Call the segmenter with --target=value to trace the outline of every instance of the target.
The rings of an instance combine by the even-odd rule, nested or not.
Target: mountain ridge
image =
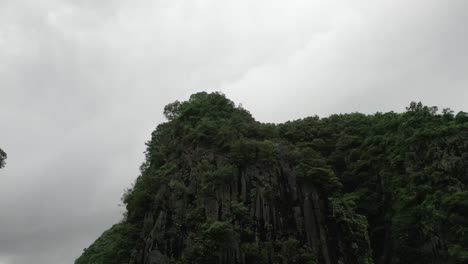
[[[123,220],[107,231],[86,250],[74,264],[93,264],[132,263],[136,264],[203,263],[224,264],[245,263],[352,263],[465,263],[468,259],[467,223],[468,197],[468,115],[462,111],[456,115],[447,108],[438,114],[437,108],[412,102],[405,113],[348,114],[332,115],[326,118],[310,117],[280,124],[264,124],[256,121],[248,111],[236,105],[222,94],[202,92],[192,95],[188,101],[169,104],[163,109],[168,122],[158,125],[147,145],[146,159],[141,168],[141,175],[123,197],[127,210]]]

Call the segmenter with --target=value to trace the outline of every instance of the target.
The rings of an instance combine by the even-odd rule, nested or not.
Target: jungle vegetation
[[[367,115],[359,113],[337,114],[322,118],[314,116],[279,124],[258,123],[247,110],[226,98],[222,93],[202,93],[193,94],[188,101],[170,103],[163,111],[168,121],[158,125],[147,144],[146,159],[141,166],[141,174],[122,197],[127,210],[122,221],[107,231],[82,253],[74,264],[171,263],[176,264],[217,263],[372,263],[387,264],[468,263],[468,114],[412,102],[403,113],[390,112]]]

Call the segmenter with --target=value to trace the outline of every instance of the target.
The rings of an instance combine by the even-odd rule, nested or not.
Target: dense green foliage
[[[146,160],[141,167],[141,173],[132,189],[125,193],[123,200],[127,207],[127,213],[123,221],[104,233],[75,263],[80,264],[137,263],[380,263],[468,263],[468,114],[461,112],[456,115],[446,108],[439,115],[436,107],[428,107],[412,102],[405,113],[379,113],[367,115],[357,113],[331,116],[327,118],[311,117],[278,125],[257,123],[248,112],[218,93],[199,93],[191,96],[190,101],[170,103],[163,112],[169,121],[158,126],[147,145]]]
[[[88,248],[84,252],[81,258],[74,263],[78,264],[100,263],[113,264],[118,264],[127,263],[130,258],[132,248],[134,247],[131,227],[125,223],[121,223],[113,225],[114,226],[102,234],[100,238]],[[133,233],[137,233],[134,230]]]

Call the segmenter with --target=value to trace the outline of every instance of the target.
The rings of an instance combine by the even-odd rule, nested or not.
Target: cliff
[[[76,260],[76,264],[103,264],[120,263],[150,264],[195,263],[231,264],[266,263],[322,263],[327,264],[350,263],[465,263],[468,259],[467,222],[468,210],[468,116],[462,112],[456,115],[447,109],[438,115],[436,109],[412,103],[405,114],[391,113],[334,115],[327,118],[311,117],[279,125],[259,123],[253,119],[249,112],[218,93],[199,93],[191,96],[190,101],[170,103],[163,111],[169,121],[158,126],[147,145],[146,160],[141,167],[141,173],[134,185],[123,197],[127,212],[122,221],[107,231]]]

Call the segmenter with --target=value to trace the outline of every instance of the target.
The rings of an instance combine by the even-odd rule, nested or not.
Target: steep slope
[[[122,221],[107,231],[77,259],[76,264],[151,263],[325,263],[463,263],[468,260],[467,222],[468,196],[468,116],[461,112],[455,116],[447,109],[439,116],[435,109],[413,103],[404,114],[391,113],[370,115],[355,114],[337,115],[322,119],[313,117],[278,125],[257,123],[248,112],[218,93],[197,93],[185,102],[176,102],[165,107],[165,112],[168,122],[158,126],[147,145],[146,159],[134,187],[124,195],[123,200],[127,206],[127,213]]]

